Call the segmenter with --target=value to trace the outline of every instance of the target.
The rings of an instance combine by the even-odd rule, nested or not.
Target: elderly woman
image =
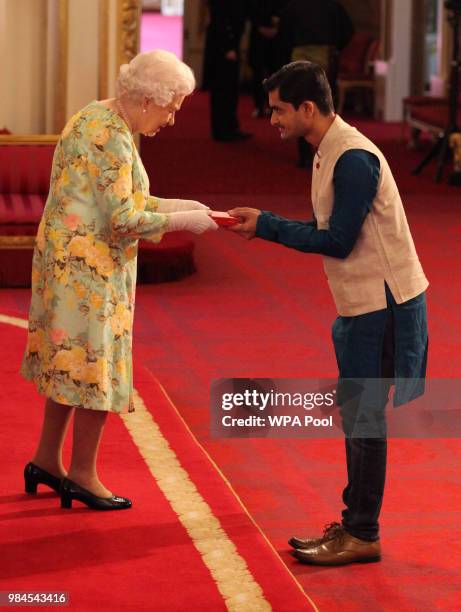
[[[96,461],[99,444],[108,412],[122,413],[134,411],[132,395],[132,328],[135,292],[137,245],[140,238],[159,242],[166,231],[187,230],[198,234],[218,227],[209,216],[207,207],[195,201],[157,198],[149,195],[149,181],[133,140],[134,132],[154,137],[162,127],[172,126],[185,97],[193,92],[195,80],[191,69],[167,51],[155,51],[137,55],[129,64],[121,66],[114,99],[92,102],[72,117],[64,129],[55,151],[49,195],[38,231],[33,263],[28,342],[21,369],[24,377],[35,382],[39,392],[46,396],[44,422],[38,447],[32,462],[25,467],[25,492],[35,493],[39,484],[45,484],[61,494],[61,507],[69,508],[74,498],[95,509],[106,510],[130,508],[132,501],[112,494],[97,477]],[[72,456],[68,474],[63,467],[61,452],[70,417],[75,411]]]

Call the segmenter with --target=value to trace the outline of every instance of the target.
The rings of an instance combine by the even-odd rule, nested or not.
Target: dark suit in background
[[[335,84],[339,52],[348,44],[352,37],[354,29],[351,19],[342,5],[337,0],[291,0],[280,14],[280,41],[281,65],[300,59],[304,59],[315,62],[323,67],[330,79],[330,84]]]
[[[239,90],[240,44],[246,21],[249,14],[248,2],[244,0],[209,0],[208,5],[210,17],[206,41],[204,63],[204,87],[210,91],[211,131],[213,139],[227,141],[243,139],[247,136],[240,131],[237,115],[237,110]],[[235,60],[229,57],[230,52],[235,52]]]
[[[339,64],[339,53],[350,41],[354,32],[352,21],[343,6],[335,0],[291,0],[286,7],[280,14],[279,51],[279,63],[283,65],[292,61],[303,60],[311,61],[322,66],[328,77],[335,102],[337,97],[337,88],[336,84]],[[301,138],[298,144],[300,166],[310,165],[312,161],[312,148]]]
[[[267,106],[267,97],[262,86],[262,81],[276,71],[280,66],[278,62],[279,30],[280,13],[290,0],[248,0],[251,24],[250,40],[248,54],[248,63],[252,71],[252,92],[257,116],[264,116]]]

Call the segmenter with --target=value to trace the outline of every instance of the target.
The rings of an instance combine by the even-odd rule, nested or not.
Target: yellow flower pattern
[[[159,242],[167,224],[167,216],[157,213],[157,200],[149,194],[149,182],[129,130],[117,114],[95,101],[73,116],[63,130],[54,155],[49,195],[37,233],[32,272],[32,297],[30,309],[28,341],[21,369],[24,377],[35,382],[40,392],[60,403],[86,408],[121,413],[135,410],[132,398],[132,326],[133,322],[138,240],[143,238]]]

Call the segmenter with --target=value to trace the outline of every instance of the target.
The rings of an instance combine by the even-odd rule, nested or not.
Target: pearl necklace
[[[119,113],[127,125],[131,133],[133,131],[132,128],[131,123],[129,119],[126,111],[124,107],[119,99],[116,99],[116,105],[119,112]]]

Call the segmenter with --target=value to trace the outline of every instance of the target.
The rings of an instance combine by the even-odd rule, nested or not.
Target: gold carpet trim
[[[10,324],[11,325],[19,327],[24,329],[28,329],[28,320],[16,317],[9,316],[1,314],[0,315],[0,323]]]
[[[228,479],[214,460],[205,448],[196,437],[161,383],[157,379],[157,383],[165,397],[179,418],[183,423],[195,443],[201,450],[213,466],[222,479],[231,491],[244,512],[261,535],[280,562],[282,570],[287,572],[315,612],[320,612],[315,603],[305,591],[303,587],[285,564],[271,542],[267,537],[262,529],[248,510]]]
[[[209,570],[224,601],[228,610],[232,612],[256,612],[272,610],[271,604],[264,598],[262,589],[252,576],[245,562],[213,513],[198,491],[152,417],[139,394],[135,390],[134,399],[136,411],[128,415],[120,415],[162,492],[168,500],[201,556],[204,563]]]
[[[136,409],[134,413],[120,415],[134,442],[161,490],[182,523],[212,576],[228,610],[232,612],[266,612],[272,610],[270,603],[265,599],[262,589],[253,577],[246,563],[197,489],[158,427],[139,394],[134,389],[134,401]],[[27,329],[29,324],[26,319],[0,314],[0,322]],[[200,447],[229,486],[230,484],[205,450],[198,442],[179,413],[164,389],[160,386],[163,393],[183,422],[195,441]],[[236,493],[231,489],[242,507],[251,518]]]

